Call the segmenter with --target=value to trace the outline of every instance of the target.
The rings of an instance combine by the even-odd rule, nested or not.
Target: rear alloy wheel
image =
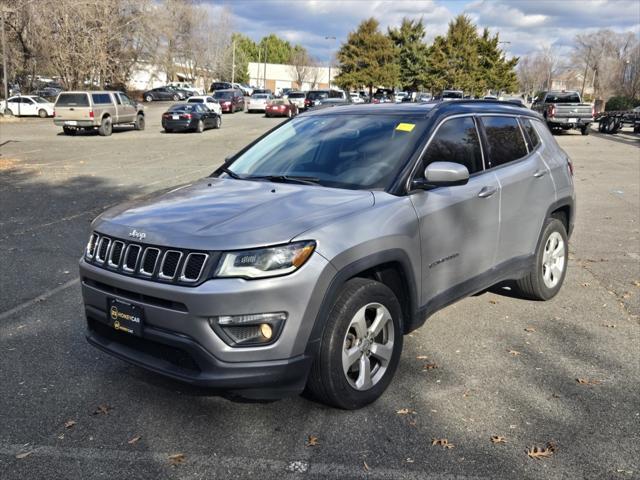
[[[41,108],[38,112],[39,117],[42,118],[46,118],[48,115],[46,110],[42,109]]]
[[[560,289],[566,274],[568,259],[568,242],[566,230],[563,222],[556,218],[549,218],[545,224],[539,246],[536,253],[534,266],[529,274],[516,282],[518,288],[524,297],[534,300],[548,300],[554,297]]]
[[[112,133],[112,121],[110,117],[104,117],[101,122],[101,124],[99,128],[98,127],[98,132],[100,136],[110,136]]]
[[[144,99],[147,102],[151,102],[153,101],[153,97],[150,95],[146,95]]]
[[[143,115],[139,114],[138,114],[135,122],[134,127],[136,130],[144,130],[145,128],[145,119]]]
[[[214,125],[213,129],[220,129],[221,127],[222,120],[220,116],[216,116],[215,118]]]
[[[174,94],[173,96],[173,100],[175,101],[179,101],[180,100],[180,96],[178,94]]]
[[[203,133],[204,129],[204,123],[202,120],[198,120],[198,122],[196,128],[196,132],[199,133]]]
[[[369,404],[379,398],[388,386],[398,365],[403,342],[400,304],[392,291],[382,283],[369,279],[355,278],[348,281],[330,311],[322,338],[319,351],[314,361],[308,380],[307,391],[318,400],[326,404],[345,409],[357,409]]]

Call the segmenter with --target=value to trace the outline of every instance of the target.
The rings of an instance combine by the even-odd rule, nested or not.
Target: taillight
[[[191,119],[192,117],[192,115],[190,114],[184,114],[179,116],[181,117],[179,118],[184,119]]]
[[[556,107],[554,104],[550,104],[548,108],[548,112],[547,113],[549,117],[554,117],[556,113]]]
[[[89,112],[89,118],[94,119],[94,112],[95,111],[91,110]]]
[[[592,105],[591,110],[591,117],[595,117],[595,107],[596,106]]]

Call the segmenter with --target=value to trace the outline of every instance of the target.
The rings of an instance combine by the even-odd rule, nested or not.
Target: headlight
[[[230,252],[223,254],[216,272],[216,277],[240,277],[249,279],[270,277],[288,274],[296,270],[303,265],[315,249],[315,241],[303,241],[274,247],[234,252]]]

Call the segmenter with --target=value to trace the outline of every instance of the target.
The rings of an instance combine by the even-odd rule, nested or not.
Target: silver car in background
[[[255,93],[249,98],[247,106],[247,113],[260,112],[264,113],[269,102],[274,99],[273,95],[264,93]]]

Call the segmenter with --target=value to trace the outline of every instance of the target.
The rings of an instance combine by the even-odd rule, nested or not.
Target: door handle
[[[478,197],[482,198],[486,198],[490,197],[496,193],[498,189],[496,187],[490,186],[484,186],[478,194]]]
[[[547,170],[546,169],[544,170],[539,170],[535,172],[533,176],[536,178],[540,178],[547,174]]]

